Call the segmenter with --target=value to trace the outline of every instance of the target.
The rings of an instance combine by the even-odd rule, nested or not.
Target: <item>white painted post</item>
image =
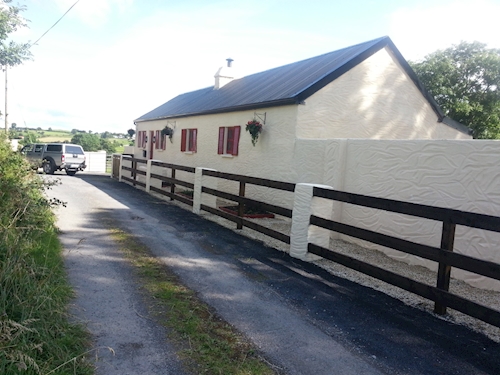
[[[147,159],[146,177],[146,192],[150,192],[151,177],[152,159],[149,159],[148,161]]]
[[[122,182],[122,177],[123,169],[122,171],[123,161],[123,155],[124,154],[120,155],[120,159],[119,172],[119,182]]]
[[[313,197],[313,187],[319,187],[329,189],[334,189],[330,186],[314,184],[298,183],[295,188],[290,244],[290,256],[308,261],[317,259],[317,256],[308,253],[307,248],[308,243],[310,242],[320,246],[328,248],[330,240],[330,231],[326,229],[308,225],[312,214],[328,219],[332,216],[333,201],[323,198]]]
[[[217,179],[215,178],[204,176],[202,175],[203,170],[207,170],[216,171],[215,169],[197,167],[195,171],[195,175],[193,197],[193,213],[197,214],[201,213],[201,203],[216,208],[216,198],[218,197],[206,194],[202,196],[202,186],[211,187],[209,188],[217,189]]]

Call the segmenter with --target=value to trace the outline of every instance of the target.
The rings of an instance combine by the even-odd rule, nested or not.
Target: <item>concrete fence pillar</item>
[[[328,199],[313,197],[313,187],[319,187],[333,190],[332,186],[314,184],[300,183],[295,187],[290,244],[290,256],[309,261],[318,258],[312,254],[308,254],[307,247],[308,243],[310,242],[320,246],[328,248],[330,240],[330,230],[309,225],[311,215],[315,215],[329,220],[332,216],[333,201]]]
[[[123,164],[123,155],[124,154],[120,155],[119,172],[118,171],[119,177],[119,182],[122,182],[122,176],[123,172],[122,168]]]
[[[217,197],[212,195],[206,194],[202,195],[202,185],[213,189],[217,189],[217,179],[213,177],[207,176],[203,176],[203,170],[217,171],[214,169],[197,167],[195,171],[194,187],[193,196],[193,213],[197,214],[201,214],[201,204],[216,208],[216,201]]]
[[[150,160],[147,160],[146,169],[146,188],[145,186],[146,192],[150,192],[151,176],[152,164],[153,160],[152,159],[148,159]]]

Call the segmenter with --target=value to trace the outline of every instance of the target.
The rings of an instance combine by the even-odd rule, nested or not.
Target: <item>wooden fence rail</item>
[[[410,254],[438,262],[439,266],[436,287],[432,287],[382,269],[366,263],[321,247],[313,244],[308,244],[308,251],[312,253],[342,264],[419,295],[435,302],[435,312],[443,315],[446,311],[446,307],[450,307],[491,324],[500,327],[500,312],[449,293],[451,267],[455,267],[481,275],[500,280],[500,264],[471,257],[453,252],[455,229],[456,224],[471,227],[500,232],[500,218],[492,216],[398,201],[314,187],[313,196],[347,203],[439,221],[443,223],[440,248],[424,245],[360,228],[311,215],[310,224]]]
[[[311,243],[308,244],[308,252],[338,263],[428,299],[434,301],[436,314],[445,314],[447,306],[500,328],[500,312],[449,292],[451,268],[454,267],[498,280],[500,280],[500,264],[475,258],[454,252],[455,228],[459,225],[491,231],[500,232],[500,217],[486,215],[387,199],[314,187],[313,196],[340,202],[438,221],[442,223],[441,243],[439,247],[425,245],[312,215],[308,218],[310,224],[433,261],[438,263],[436,286],[431,286],[351,257]],[[246,227],[288,244],[291,242],[290,236],[259,224],[244,217],[245,207],[250,206],[289,218],[292,218],[292,209],[256,200],[245,196],[248,184],[294,193],[296,184],[203,169],[202,175],[225,180],[235,181],[239,183],[238,195],[201,185],[202,193],[238,203],[237,215],[201,203],[200,209],[211,213],[236,223],[238,229]],[[157,193],[193,206],[193,199],[175,192],[176,186],[182,186],[194,190],[194,184],[176,177],[176,171],[195,173],[195,168],[156,161],[150,161],[152,167],[171,169],[170,177],[137,168],[139,164],[145,164],[149,161],[124,155],[121,160],[130,162],[130,167],[121,165],[122,171],[130,171],[130,177],[121,174],[122,179],[136,185],[148,188]],[[138,175],[144,176],[170,184],[168,191],[137,180]],[[119,177],[119,168],[115,168],[117,160],[113,158],[113,178]]]
[[[251,199],[245,197],[246,185],[249,184],[276,189],[284,191],[293,192],[295,188],[295,184],[291,183],[253,177],[207,170],[203,170],[203,175],[239,182],[239,194],[237,195],[206,187],[202,187],[202,192],[239,203],[237,216],[205,205],[201,205],[201,209],[225,218],[234,222],[237,224],[237,229],[241,229],[245,226],[251,229],[286,243],[290,245],[290,236],[246,219],[244,219],[245,206],[251,206],[266,211],[290,218],[292,217],[292,210],[287,208]]]

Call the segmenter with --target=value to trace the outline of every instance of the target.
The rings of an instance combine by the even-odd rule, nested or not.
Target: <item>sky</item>
[[[464,41],[481,41],[491,48],[500,48],[500,31],[498,27],[500,0],[231,0],[79,0],[53,29],[49,29],[77,0],[14,0],[15,4],[27,6],[22,14],[30,26],[14,32],[9,39],[24,43],[34,43],[45,31],[51,30],[30,48],[34,59],[7,71],[7,121],[21,127],[70,130],[75,129],[101,133],[105,131],[123,133],[134,127],[134,120],[179,94],[211,86],[218,68],[225,65],[226,58],[232,58],[236,76],[241,77],[388,35],[407,60],[418,61],[430,53]],[[2,129],[4,125],[5,102],[4,73],[0,73],[0,105]]]

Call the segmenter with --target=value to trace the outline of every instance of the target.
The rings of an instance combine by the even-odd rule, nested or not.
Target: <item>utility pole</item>
[[[5,112],[4,116],[5,122],[5,133],[8,133],[8,124],[7,115],[8,117],[7,110],[7,66],[6,64],[4,69],[5,73]]]

